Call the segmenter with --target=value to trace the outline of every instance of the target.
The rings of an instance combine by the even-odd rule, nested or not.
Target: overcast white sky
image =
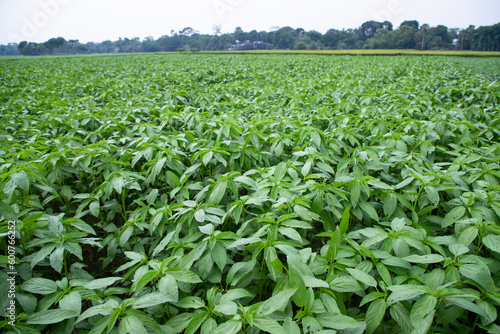
[[[213,25],[221,25],[223,32],[232,32],[239,25],[245,32],[253,29],[269,31],[271,27],[280,27],[287,26],[325,32],[330,28],[338,29],[359,27],[364,21],[375,20],[379,21],[390,20],[396,28],[402,21],[416,19],[422,24],[427,23],[433,26],[443,24],[451,28],[465,28],[472,24],[478,26],[500,23],[500,0],[341,0],[225,0],[0,0],[0,44],[24,41],[43,42],[53,37],[63,37],[67,39],[77,39],[81,42],[111,40],[116,40],[120,37],[138,37],[142,39],[148,36],[159,37],[189,26],[203,33],[213,33]]]

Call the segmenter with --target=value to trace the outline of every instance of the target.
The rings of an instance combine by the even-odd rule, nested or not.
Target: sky
[[[471,24],[477,26],[500,23],[500,0],[341,0],[224,0],[0,0],[0,44],[17,43],[24,40],[32,42],[43,42],[53,37],[62,37],[66,39],[77,39],[82,43],[138,37],[142,40],[150,35],[155,39],[181,30],[186,27],[191,27],[201,33],[214,33],[214,26],[220,25],[223,33],[234,31],[237,26],[245,30],[269,31],[278,27],[288,26],[308,30],[316,30],[324,34],[328,29],[356,28],[368,20],[382,21],[389,20],[396,28],[405,20],[414,20],[434,26],[442,24],[452,28],[466,28]]]

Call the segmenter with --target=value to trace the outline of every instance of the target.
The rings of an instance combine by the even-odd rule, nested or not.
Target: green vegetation
[[[434,56],[457,57],[500,57],[500,52],[461,51],[431,51],[409,50],[375,50],[371,49],[351,50],[303,50],[297,49],[295,50],[271,50],[239,51],[205,51],[204,54],[228,55],[232,54],[249,55],[251,54],[256,55],[317,55],[360,56]],[[170,55],[173,53],[164,52],[160,52],[156,55]]]
[[[9,250],[9,221],[16,222],[15,259],[0,255],[1,316],[15,300],[15,326],[0,320],[1,332],[18,333],[333,333],[432,333],[499,332],[498,310],[500,303],[500,60],[434,57],[331,57],[271,55],[267,57],[196,55],[21,58],[0,61],[0,248]],[[14,289],[7,279],[11,264],[18,273]],[[16,297],[6,298],[9,288]]]
[[[254,30],[247,32],[238,27],[234,32],[222,34],[219,26],[214,27],[214,34],[201,34],[189,26],[177,32],[173,31],[155,40],[152,36],[141,41],[138,37],[120,39],[116,41],[107,40],[100,43],[89,42],[84,45],[80,44],[78,40],[71,40],[67,42],[62,38],[52,38],[44,43],[23,42],[0,47],[0,55],[35,55],[61,53],[129,53],[152,52],[173,52],[179,49],[186,50],[214,51],[285,50],[334,50],[369,49],[386,50],[394,49],[403,50],[427,50],[440,51],[445,50],[482,52],[491,51],[500,51],[500,23],[490,26],[481,26],[477,28],[471,24],[467,29],[451,28],[441,25],[434,27],[414,21],[403,21],[396,29],[391,22],[367,21],[357,28],[340,30],[330,29],[324,34],[314,30],[306,31],[301,28],[282,27],[273,31],[258,31]]]

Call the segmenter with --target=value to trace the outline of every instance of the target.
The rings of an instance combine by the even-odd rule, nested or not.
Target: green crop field
[[[307,333],[500,333],[500,66],[499,58],[401,57],[325,57],[310,55],[187,55],[153,55],[23,58],[0,59],[0,249],[0,302],[0,331],[7,333],[198,333],[208,334]]]

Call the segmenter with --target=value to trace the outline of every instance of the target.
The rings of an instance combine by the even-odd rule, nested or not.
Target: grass
[[[312,55],[335,56],[433,56],[456,57],[475,57],[479,58],[494,57],[500,57],[500,52],[466,51],[431,51],[411,50],[389,49],[385,50],[365,49],[356,49],[352,50],[263,50],[241,51],[206,51],[198,52],[195,54],[226,55],[224,54],[232,55]],[[73,57],[90,57],[113,56],[131,56],[146,55],[151,53],[121,53],[97,54],[94,53],[90,54],[62,54],[35,56],[35,58]],[[154,55],[164,55],[193,54],[189,52],[158,52]],[[0,60],[13,60],[25,57],[23,56],[6,56],[0,58]]]
[[[330,55],[343,56],[347,55],[354,56],[358,55],[363,56],[444,56],[467,57],[500,57],[500,52],[463,51],[431,51],[409,50],[390,50],[361,49],[357,50],[266,50],[244,51],[205,51],[200,53],[207,54],[214,54],[218,55],[225,54],[244,54],[267,55],[317,55]],[[173,54],[175,53],[161,52],[157,53],[157,55],[162,55]]]

